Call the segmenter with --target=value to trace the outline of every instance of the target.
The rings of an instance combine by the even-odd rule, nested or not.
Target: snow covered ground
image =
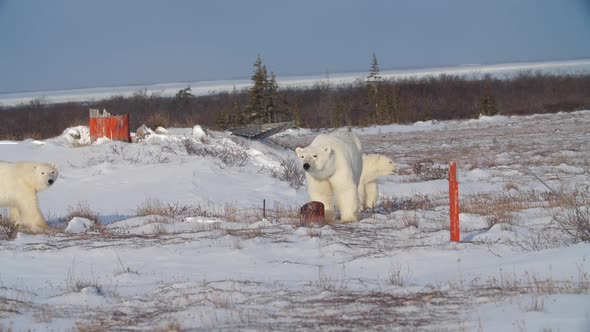
[[[3,161],[33,160],[58,163],[61,176],[52,188],[39,194],[41,207],[53,229],[47,234],[18,233],[14,239],[4,239],[0,228],[0,330],[24,331],[171,330],[392,331],[590,331],[590,244],[577,241],[560,227],[571,217],[590,217],[590,111],[519,117],[486,117],[476,120],[433,122],[352,129],[362,140],[365,153],[385,153],[399,163],[400,173],[380,179],[380,205],[373,211],[362,211],[360,223],[324,225],[301,225],[296,212],[307,200],[305,187],[279,179],[283,169],[295,156],[292,148],[308,144],[319,132],[291,130],[262,141],[250,141],[222,132],[209,131],[207,136],[194,136],[191,128],[178,128],[133,144],[106,141],[87,145],[87,127],[68,128],[62,136],[42,141],[0,141],[0,156]],[[449,242],[446,163],[456,159],[459,167],[462,243]],[[96,226],[81,217],[100,221]]]
[[[89,88],[66,90],[0,93],[0,105],[13,106],[38,98],[44,103],[79,102],[91,102],[109,98],[115,96],[130,96],[143,89],[148,93],[155,93],[165,96],[174,96],[179,90],[190,86],[193,94],[197,96],[223,92],[232,92],[234,87],[239,90],[249,87],[252,82],[248,79],[206,81],[194,82],[166,83],[142,85]],[[414,69],[385,70],[380,73],[384,79],[436,76],[443,74],[475,77],[487,74],[501,78],[507,78],[523,72],[538,72],[548,74],[585,74],[590,73],[590,59],[582,59],[578,60],[533,62],[510,63],[487,65],[469,65],[445,67]],[[366,71],[353,73],[334,73],[314,75],[277,77],[277,81],[282,88],[300,88],[311,87],[327,80],[334,86],[352,83],[359,80],[363,81],[367,75]]]

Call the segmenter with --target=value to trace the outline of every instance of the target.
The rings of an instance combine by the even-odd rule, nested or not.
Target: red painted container
[[[129,126],[129,119],[128,115],[122,115],[112,116],[105,112],[108,116],[93,116],[92,110],[89,121],[89,128],[91,139],[94,143],[98,138],[105,137],[114,140],[127,142],[131,142]]]

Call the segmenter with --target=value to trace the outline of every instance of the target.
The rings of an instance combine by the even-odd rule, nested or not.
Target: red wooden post
[[[456,162],[449,162],[449,191],[450,213],[450,240],[455,242],[459,242],[460,240],[459,207],[459,198],[457,177],[456,168]]]
[[[324,205],[322,202],[316,201],[311,201],[302,206],[300,210],[300,219],[301,223],[316,223],[325,224],[326,222],[325,218]]]

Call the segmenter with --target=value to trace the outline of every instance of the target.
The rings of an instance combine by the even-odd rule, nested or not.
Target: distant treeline
[[[268,101],[264,95],[256,96],[255,81],[252,88],[230,93],[220,93],[203,96],[193,96],[189,88],[181,90],[173,97],[164,97],[158,94],[149,94],[144,90],[137,91],[132,97],[117,97],[90,103],[73,103],[45,104],[42,99],[34,99],[28,103],[16,106],[5,106],[0,109],[0,139],[48,138],[60,135],[65,128],[78,125],[88,125],[88,108],[105,109],[112,114],[129,114],[132,131],[143,123],[153,128],[158,126],[171,127],[191,127],[197,124],[218,129],[225,129],[250,122],[295,120],[298,126],[309,128],[352,126],[366,126],[375,124],[408,123],[419,121],[475,118],[482,114],[521,115],[590,109],[590,75],[554,75],[535,73],[523,73],[509,79],[498,79],[487,76],[476,79],[447,75],[425,78],[359,81],[346,85],[333,86],[327,79],[310,88],[281,88],[272,77],[272,100]],[[256,114],[253,103],[263,103],[270,113]]]

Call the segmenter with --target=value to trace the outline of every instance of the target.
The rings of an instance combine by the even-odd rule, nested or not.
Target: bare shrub
[[[389,271],[389,272],[387,280],[390,285],[402,287],[406,285],[410,280],[411,278],[411,274],[408,267],[407,266],[405,270],[402,269],[400,265],[392,265]]]
[[[169,114],[168,113],[160,112],[154,112],[156,113],[151,113],[145,120],[145,124],[150,128],[154,129],[158,127],[159,126],[161,126],[165,128],[169,127],[171,123]]]
[[[167,228],[164,224],[158,223],[152,225],[152,234],[159,236],[163,235],[167,235],[169,233]]]
[[[147,216],[152,215],[173,217],[193,214],[201,212],[201,206],[195,207],[188,205],[180,204],[179,202],[173,203],[162,203],[159,199],[153,198],[147,198],[141,205],[136,208],[136,212],[137,216]]]
[[[319,289],[323,291],[338,292],[344,291],[348,288],[348,284],[345,278],[344,279],[345,273],[342,274],[343,278],[339,279],[334,278],[329,275],[323,270],[323,266],[318,266],[318,279],[316,285]]]
[[[65,287],[68,292],[79,292],[86,288],[92,287],[96,289],[97,293],[100,295],[104,295],[103,291],[103,287],[98,281],[93,278],[82,277],[80,276],[76,276],[74,272],[73,266],[68,272],[65,282]]]
[[[15,239],[18,232],[18,228],[13,222],[8,219],[3,218],[0,214],[0,239],[7,240],[11,240]]]
[[[192,229],[193,232],[208,232],[221,229],[221,222],[213,222],[209,223],[198,223],[193,226]]]
[[[236,222],[240,219],[237,203],[233,202],[234,203],[226,202],[223,207],[223,209],[221,213],[221,216],[226,220],[232,222]]]
[[[313,227],[312,227],[308,229],[307,232],[308,235],[313,238],[316,237],[320,238],[321,236],[321,230],[317,228]]]
[[[448,179],[448,168],[444,166],[437,165],[431,160],[425,160],[416,163],[412,165],[412,169],[414,173],[422,181],[428,181],[442,179]]]
[[[280,180],[288,182],[291,187],[298,189],[303,186],[305,179],[305,175],[297,160],[291,158],[287,158],[281,160],[279,167],[271,170],[271,176]]]
[[[300,206],[293,206],[285,205],[279,202],[275,202],[272,209],[266,209],[266,217],[267,219],[281,223],[293,223],[300,224]]]
[[[407,214],[403,215],[401,219],[402,223],[403,226],[407,228],[408,227],[414,227],[418,228],[419,224],[419,219],[415,212],[411,214]]]
[[[152,215],[169,216],[170,212],[166,205],[159,200],[154,198],[147,198],[141,205],[136,208],[136,212],[137,216],[145,216]]]
[[[237,166],[241,167],[245,165],[248,159],[248,156],[242,146],[238,147],[228,142],[222,142],[219,144],[211,145],[199,143],[190,138],[183,138],[180,143],[188,155],[209,156],[218,159],[226,166]]]
[[[529,305],[525,306],[524,310],[527,312],[543,312],[544,310],[544,300],[542,297],[535,295],[531,296],[531,301]]]
[[[572,241],[559,231],[555,232],[553,228],[546,227],[542,229],[530,229],[528,234],[523,240],[513,241],[508,241],[511,245],[520,247],[526,250],[537,251],[554,248],[562,247],[566,246],[571,245]]]
[[[553,220],[561,229],[565,233],[569,236],[576,242],[585,242],[590,241],[590,187],[586,186],[585,188],[574,190],[570,192],[561,192],[560,195],[564,206],[553,214]]]
[[[462,212],[482,215],[489,229],[497,224],[515,225],[518,220],[518,212],[525,209],[533,207],[540,206],[536,199],[532,200],[530,195],[526,193],[514,195],[502,192],[498,193],[470,195],[466,197],[461,207]]]

